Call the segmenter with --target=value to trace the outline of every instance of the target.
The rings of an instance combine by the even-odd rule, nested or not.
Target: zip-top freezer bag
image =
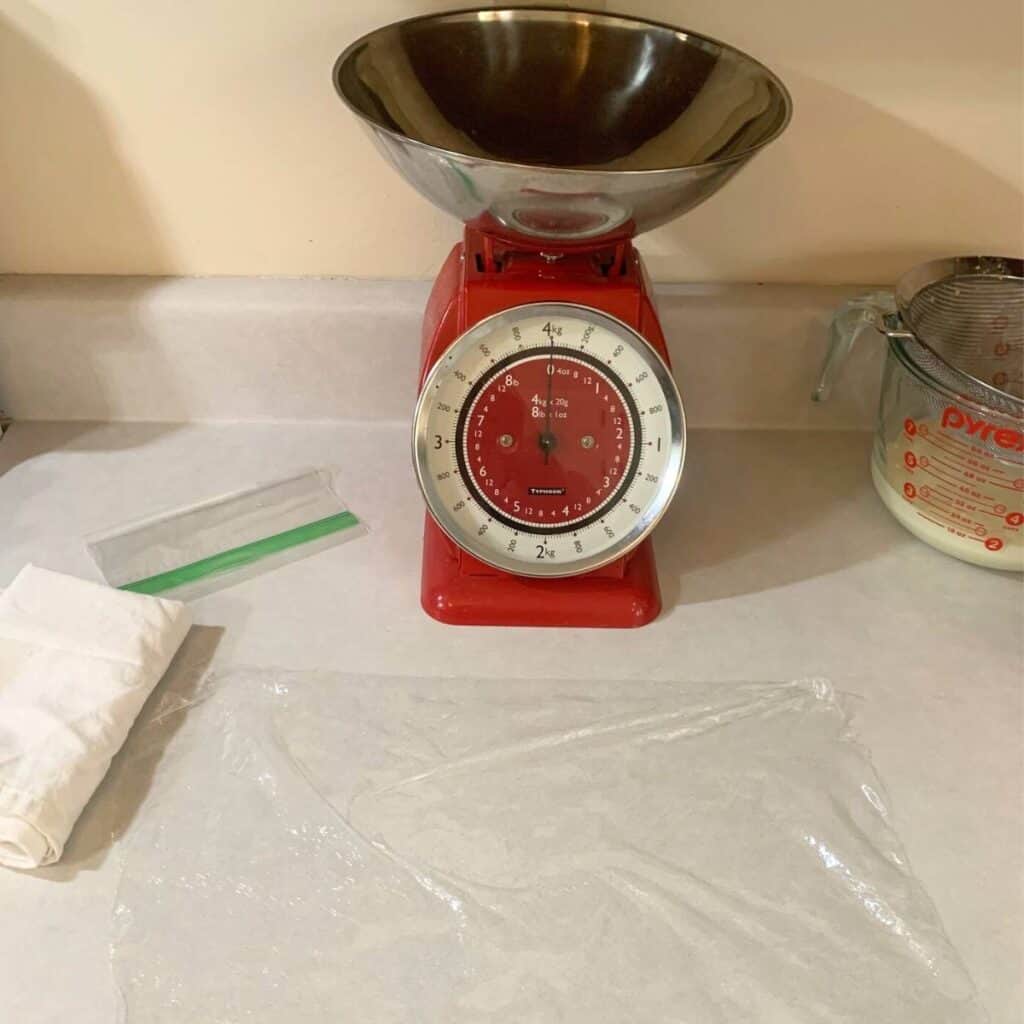
[[[386,678],[236,668],[215,677],[189,702],[167,693],[118,766],[121,773],[155,770],[152,786],[127,838],[115,917],[114,970],[131,1023],[312,1022],[557,1024],[969,1024],[986,1020],[969,978],[891,828],[886,794],[865,750],[852,738],[842,703],[825,682],[737,685]]]
[[[338,492],[334,475],[329,469],[309,469],[292,476],[142,519],[87,538],[87,547],[109,585],[131,591],[185,599],[198,597],[363,535],[367,528],[345,505]]]

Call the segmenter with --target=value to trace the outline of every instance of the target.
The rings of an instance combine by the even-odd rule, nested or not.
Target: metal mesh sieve
[[[897,286],[896,299],[903,325],[914,335],[904,341],[904,350],[914,363],[944,386],[990,408],[1024,419],[1024,260],[993,257],[960,257],[927,263],[908,273]]]

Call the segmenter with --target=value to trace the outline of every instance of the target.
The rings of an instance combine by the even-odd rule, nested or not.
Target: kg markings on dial
[[[664,511],[680,478],[684,449],[684,421],[678,393],[666,366],[645,340],[621,322],[589,308],[559,303],[520,306],[480,322],[457,340],[426,377],[416,412],[414,441],[417,472],[431,514],[453,541],[478,559],[507,571],[530,576],[565,576],[587,572],[621,556],[641,541]]]

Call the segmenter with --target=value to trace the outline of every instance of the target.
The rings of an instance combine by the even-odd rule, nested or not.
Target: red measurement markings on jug
[[[979,488],[1000,488],[1006,490],[1023,490],[1024,486],[1005,482],[1006,470],[994,464],[994,454],[979,446],[965,444],[947,434],[939,435],[923,435],[924,440],[935,450],[942,452],[942,456],[935,454],[934,461],[927,456],[916,457],[916,464],[933,476],[953,485],[969,483]],[[971,495],[992,505],[996,504],[995,497],[972,489]],[[907,462],[908,468],[914,468]]]
[[[972,530],[969,525],[961,524],[951,521],[944,516],[940,517],[918,510],[915,514],[950,534],[975,543],[983,544],[991,551],[998,551],[1004,546],[1003,541],[998,538],[985,536],[987,532],[983,527],[975,526]]]
[[[955,522],[959,517],[943,504],[934,495],[933,498],[924,500],[924,504],[933,509],[940,517],[948,522]],[[958,522],[954,525],[960,525]]]
[[[1003,470],[991,464],[994,459],[992,453],[979,446],[966,444],[948,435],[925,434],[922,429],[922,435],[925,441],[934,449],[942,452],[950,459],[956,460],[956,464],[951,467],[959,470],[961,464],[972,466],[994,475],[1003,475]]]
[[[951,477],[933,467],[928,459],[924,458],[920,463],[920,467],[921,471],[934,479],[954,488],[961,486],[963,482],[961,478]]]
[[[942,504],[942,508],[968,513],[975,516],[981,515],[1003,521],[1004,515],[996,511],[994,507],[981,504],[979,501],[955,494],[944,488],[938,487],[932,488],[925,486],[918,491],[922,498],[930,498],[934,496],[936,501]],[[913,485],[905,484],[903,489],[906,494],[908,486],[913,490]],[[977,498],[982,497],[974,492]],[[967,491],[967,487],[960,490]],[[908,498],[913,496],[907,493]]]
[[[973,502],[955,494],[940,486],[931,487],[926,485],[919,488],[909,482],[904,484],[903,490],[905,498],[909,501],[919,501],[930,508],[939,521],[958,530],[980,536],[986,535],[990,530],[976,517],[982,514],[1002,522],[1002,517],[980,508]]]
[[[987,537],[991,529],[1006,526],[1014,528],[1024,525],[1024,513],[1018,512],[1007,513],[1006,506],[981,507],[972,501],[949,493],[945,488],[925,486],[919,488],[910,483],[904,483],[902,492],[908,501],[918,499],[930,508],[933,514],[925,517],[938,524],[943,525],[959,536],[971,540],[980,540]],[[978,518],[980,516],[995,520],[998,526],[988,526]],[[1000,550],[1000,548],[989,548],[990,552]]]
[[[1021,504],[1024,474],[1014,464],[1018,458],[1010,453],[1024,449],[1023,433],[995,419],[988,419],[957,406],[949,406],[934,423],[907,416],[901,422],[903,444],[895,443],[888,454],[889,479],[899,487],[909,518],[928,524],[928,530],[938,529],[965,548],[976,546],[997,562],[1016,551],[1024,534],[1024,509]]]
[[[938,435],[932,434],[929,439],[933,443],[947,446],[949,450],[963,453],[978,452],[985,451],[982,447],[970,444],[954,436],[947,434],[941,433]]]
[[[956,533],[957,531],[948,523],[926,513],[918,510],[916,514],[920,517],[950,533]]]

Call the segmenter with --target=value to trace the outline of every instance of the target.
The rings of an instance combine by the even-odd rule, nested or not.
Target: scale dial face
[[[685,424],[679,395],[668,368],[651,346],[629,326],[592,308],[565,303],[538,303],[514,307],[479,322],[451,345],[425,379],[414,418],[414,458],[420,485],[434,520],[457,545],[482,562],[513,574],[538,577],[572,576],[596,569],[622,556],[645,539],[667,507],[680,479],[684,455]]]

